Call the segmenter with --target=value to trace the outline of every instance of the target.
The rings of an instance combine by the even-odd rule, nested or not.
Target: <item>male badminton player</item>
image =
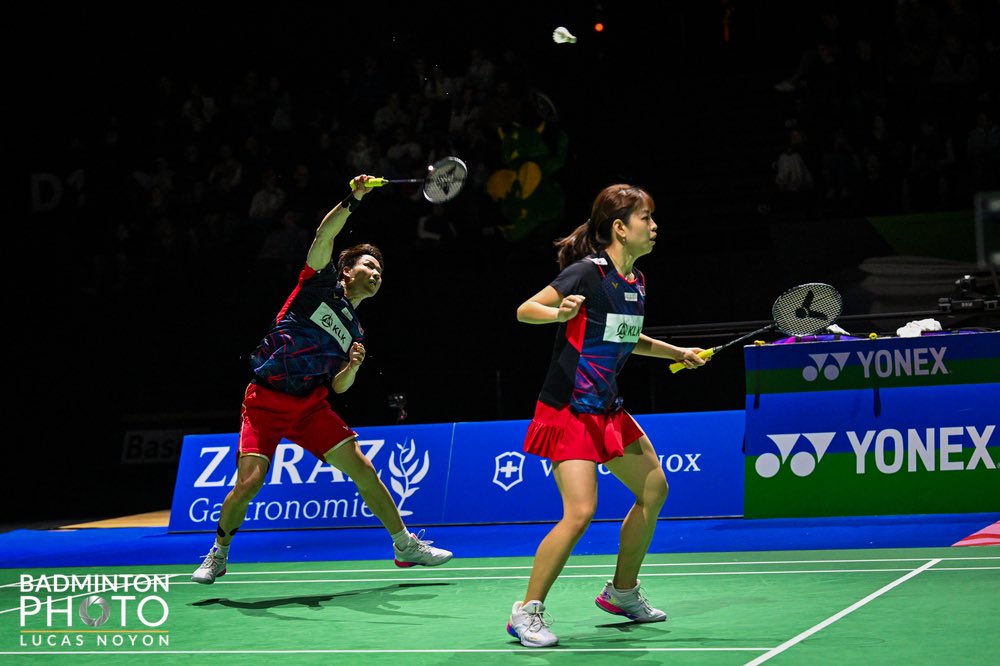
[[[344,249],[333,262],[334,240],[370,188],[367,174],[352,179],[352,193],[326,214],[319,224],[297,284],[251,356],[252,379],[246,389],[242,410],[236,483],[223,502],[214,545],[192,577],[193,582],[210,584],[226,573],[230,544],[245,518],[249,504],[263,486],[270,462],[281,439],[286,438],[350,476],[366,504],[391,534],[395,564],[401,567],[441,565],[452,558],[452,552],[433,547],[406,528],[390,493],[358,446],[357,435],[331,407],[327,399],[329,390],[342,394],[352,386],[365,358],[364,333],[356,309],[362,301],[375,295],[382,284],[383,260],[380,250],[371,244],[360,244]]]

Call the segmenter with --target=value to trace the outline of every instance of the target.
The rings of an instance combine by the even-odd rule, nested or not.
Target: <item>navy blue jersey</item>
[[[257,382],[292,395],[307,395],[318,386],[328,385],[348,356],[351,343],[364,341],[364,332],[356,312],[344,295],[335,264],[331,263],[319,272],[306,265],[301,272],[297,285],[272,323],[268,332],[251,355],[250,366]]]
[[[634,279],[629,281],[619,273],[605,252],[601,252],[584,258],[565,268],[550,284],[561,296],[580,295],[587,297],[575,318],[559,325],[548,372],[539,396],[541,402],[557,408],[569,405],[578,413],[610,413],[622,408],[622,399],[618,394],[617,377],[638,341],[643,325],[645,297],[644,277],[640,271],[634,270]]]

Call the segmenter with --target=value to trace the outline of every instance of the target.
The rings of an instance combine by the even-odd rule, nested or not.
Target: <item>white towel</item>
[[[896,332],[899,337],[920,337],[924,331],[942,331],[941,324],[936,319],[925,319],[912,321],[902,327],[898,328]]]

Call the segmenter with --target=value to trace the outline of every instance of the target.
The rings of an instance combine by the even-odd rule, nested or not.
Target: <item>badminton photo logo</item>
[[[850,355],[848,352],[841,353],[828,353],[808,354],[814,365],[808,365],[803,369],[802,374],[803,378],[808,382],[814,381],[821,375],[828,380],[833,381],[839,377]]]
[[[508,451],[495,456],[495,470],[493,479],[493,483],[501,487],[504,491],[508,491],[523,480],[522,473],[525,456],[518,452],[512,451]]]
[[[392,452],[388,463],[392,476],[390,483],[392,488],[400,498],[397,505],[401,516],[413,515],[412,511],[403,509],[403,503],[419,489],[418,483],[425,477],[430,468],[429,452],[425,450],[422,459],[418,456],[415,441],[411,438],[408,443],[395,443],[397,451]]]
[[[94,595],[84,598],[79,607],[79,615],[84,624],[93,627],[100,626],[106,623],[110,616],[110,605],[101,597]],[[94,605],[98,606],[99,617],[92,617],[90,609]]]
[[[810,476],[826,452],[836,433],[831,432],[821,433],[803,433],[766,435],[777,446],[780,456],[774,453],[764,453],[757,458],[755,468],[759,476],[766,478],[771,478],[778,474],[783,464],[790,458],[790,469],[796,476],[803,477]],[[812,451],[805,450],[806,444],[798,444],[802,441],[807,442]],[[793,452],[798,445],[800,450]]]
[[[82,575],[70,574],[40,575],[21,574],[16,585],[19,591],[20,647],[35,648],[40,652],[52,648],[121,648],[133,649],[170,647],[170,633],[166,626],[170,613],[166,597],[169,593],[170,576],[166,574],[121,574],[111,575],[89,574]]]

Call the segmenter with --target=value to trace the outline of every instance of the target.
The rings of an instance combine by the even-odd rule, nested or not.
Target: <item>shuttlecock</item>
[[[552,34],[553,41],[558,44],[568,43],[571,44],[576,43],[577,38],[573,35],[564,27],[557,27]]]

